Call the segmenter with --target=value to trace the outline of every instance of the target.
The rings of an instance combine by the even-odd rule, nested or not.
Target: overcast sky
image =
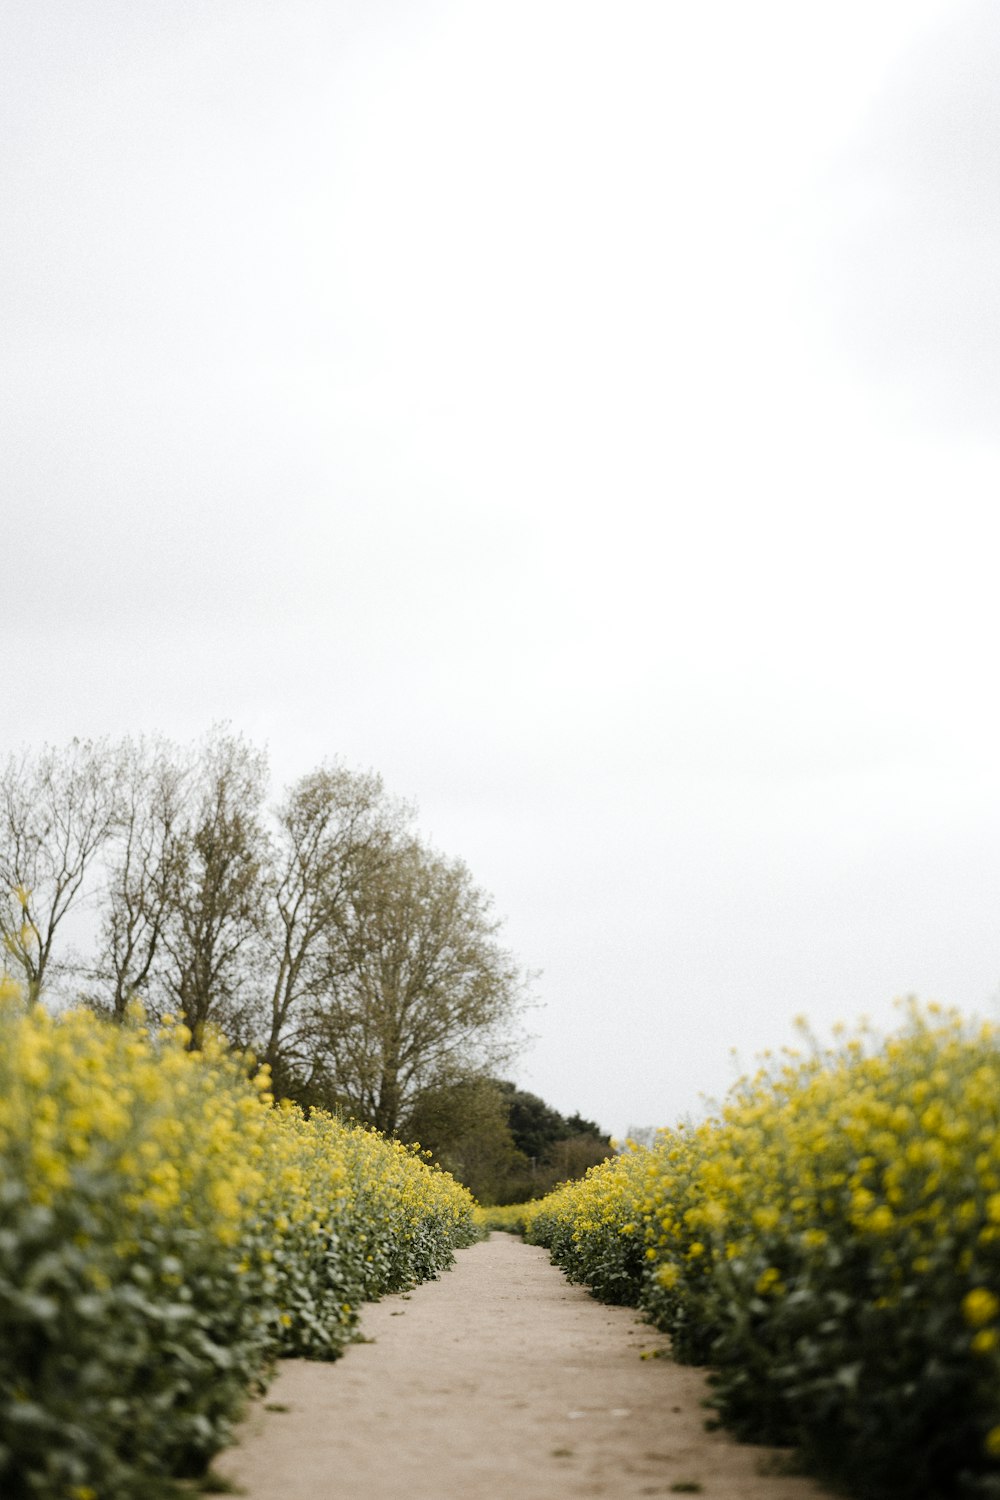
[[[977,0],[704,0],[467,0],[6,0],[0,34],[0,493],[4,526],[6,706],[0,748],[154,730],[188,740],[222,719],[269,749],[277,787],[329,757],[382,772],[389,790],[418,804],[421,831],[493,893],[509,947],[540,976],[519,1082],[613,1131],[673,1121],[731,1082],[733,1060],[788,1041],[800,1012],[825,1036],[837,1018],[891,1022],[893,997],[909,993],[995,1014],[1000,987],[1000,791],[997,580],[1000,532],[1000,8]]]

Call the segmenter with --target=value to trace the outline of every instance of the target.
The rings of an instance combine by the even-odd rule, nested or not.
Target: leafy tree
[[[520,1158],[520,1166],[503,1187],[499,1202],[516,1202],[543,1195],[560,1181],[583,1175],[588,1168],[610,1155],[610,1138],[602,1133],[595,1122],[584,1119],[577,1113],[567,1118],[536,1095],[505,1081],[498,1084],[507,1103],[509,1128]]]
[[[606,1145],[610,1145],[610,1137],[601,1132],[599,1125],[593,1121],[585,1119],[577,1112],[566,1118],[567,1130],[571,1136],[589,1136]]]
[[[510,1182],[523,1176],[528,1163],[514,1145],[507,1119],[507,1107],[503,1094],[494,1080],[479,1075],[425,1091],[414,1103],[400,1132],[405,1139],[429,1149],[438,1162],[473,1192],[478,1201],[489,1204],[501,1200]]]
[[[507,1101],[509,1127],[516,1146],[528,1160],[537,1162],[547,1160],[550,1149],[557,1140],[564,1138],[567,1132],[567,1125],[564,1117],[535,1094],[519,1089],[511,1082],[501,1082],[499,1086]]]
[[[546,1166],[552,1170],[556,1182],[583,1176],[590,1167],[606,1159],[612,1154],[609,1140],[589,1132],[584,1132],[567,1136],[555,1142],[550,1150]]]
[[[509,1025],[520,1008],[524,981],[515,962],[498,942],[499,923],[490,916],[490,899],[475,885],[464,863],[435,854],[411,837],[397,842],[391,859],[378,860],[355,891],[348,930],[332,934],[328,987],[315,1012],[316,1037],[323,1045],[323,1062],[332,1092],[355,1116],[390,1134],[397,1130],[423,1093],[495,1065],[513,1051]]]
[[[512,1203],[543,1195],[559,1181],[583,1175],[588,1168],[610,1155],[610,1141],[594,1122],[583,1120],[578,1114],[565,1118],[538,1096],[505,1081],[477,1076],[427,1093],[408,1117],[403,1131],[407,1138],[431,1147],[438,1159],[484,1203]]]

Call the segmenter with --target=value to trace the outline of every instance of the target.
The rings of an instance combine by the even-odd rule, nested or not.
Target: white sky
[[[7,0],[0,38],[0,489],[5,540],[7,705],[0,748],[154,729],[185,740],[223,719],[269,748],[279,784],[332,756],[381,771],[391,791],[418,802],[422,831],[494,893],[510,947],[541,977],[519,1080],[560,1108],[596,1117],[608,1130],[672,1121],[732,1079],[731,1058],[791,1040],[793,1017],[891,1020],[893,997],[907,992],[989,1012],[1000,989],[1000,798],[997,591],[1000,478],[1000,10],[988,0],[846,0],[834,7],[779,0],[440,3],[425,0]]]

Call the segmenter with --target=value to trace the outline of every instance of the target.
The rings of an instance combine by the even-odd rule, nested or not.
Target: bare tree
[[[95,744],[75,741],[65,750],[11,758],[0,778],[0,878],[9,897],[0,901],[0,934],[34,1004],[55,967],[54,944],[65,915],[90,894],[98,904],[95,956],[85,970],[85,999],[96,1009],[120,1021],[137,994],[154,1016],[179,1011],[199,1046],[207,1022],[220,1026],[234,1045],[252,1045],[272,1066],[279,1088],[318,1102],[336,1102],[388,1132],[397,1131],[421,1096],[504,1062],[510,1052],[509,1023],[519,1010],[524,980],[498,940],[489,900],[473,883],[465,866],[428,851],[409,833],[410,810],[386,796],[380,778],[326,765],[294,782],[266,826],[267,758],[240,737],[218,728],[192,752],[160,739]]]
[[[0,778],[0,932],[10,959],[23,981],[28,1003],[36,1004],[56,967],[56,936],[68,913],[87,896],[87,881],[95,861],[114,831],[116,764],[107,742],[74,739],[63,751],[45,747],[39,754],[10,755]]]
[[[171,836],[169,859],[164,866],[164,899],[155,969],[160,985],[192,1031],[197,1046],[209,1020],[229,1030],[232,1041],[247,1041],[252,1022],[253,989],[246,981],[254,966],[247,961],[259,941],[262,917],[262,878],[265,853],[262,812],[267,776],[266,757],[237,736],[216,730],[203,745],[191,775],[183,818]]]
[[[264,928],[268,1001],[267,1034],[261,1037],[261,1052],[280,1084],[293,1072],[303,1081],[314,1070],[312,1017],[316,1002],[330,976],[331,954],[340,949],[358,891],[377,865],[389,857],[395,835],[406,815],[405,807],[386,798],[381,779],[377,775],[353,773],[339,766],[325,766],[300,778],[288,791],[276,811],[276,831],[271,846],[271,868]]]
[[[98,983],[90,1003],[121,1022],[131,999],[138,998],[151,1007],[157,960],[161,957],[163,933],[177,887],[180,862],[186,845],[184,817],[195,766],[169,742],[160,739],[123,742],[118,755],[118,790],[114,834],[106,852],[106,883],[96,965],[91,975]]]
[[[521,1008],[524,981],[512,958],[496,941],[500,924],[490,917],[490,899],[474,885],[464,864],[442,858],[410,837],[397,845],[392,859],[375,867],[353,898],[350,927],[333,959],[329,988],[316,1019],[317,1042],[323,1043],[321,1060],[336,1096],[356,1115],[386,1132],[394,1132],[424,1091],[506,1061],[513,1047],[509,1026]]]

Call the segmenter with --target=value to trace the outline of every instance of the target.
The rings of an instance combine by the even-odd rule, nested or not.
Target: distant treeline
[[[546,1194],[559,1181],[582,1176],[588,1168],[612,1155],[610,1137],[603,1134],[597,1124],[576,1114],[565,1117],[534,1094],[520,1089],[511,1082],[482,1077],[470,1079],[428,1094],[412,1117],[411,1126],[421,1144],[430,1148],[441,1162],[485,1204],[517,1203]]]

